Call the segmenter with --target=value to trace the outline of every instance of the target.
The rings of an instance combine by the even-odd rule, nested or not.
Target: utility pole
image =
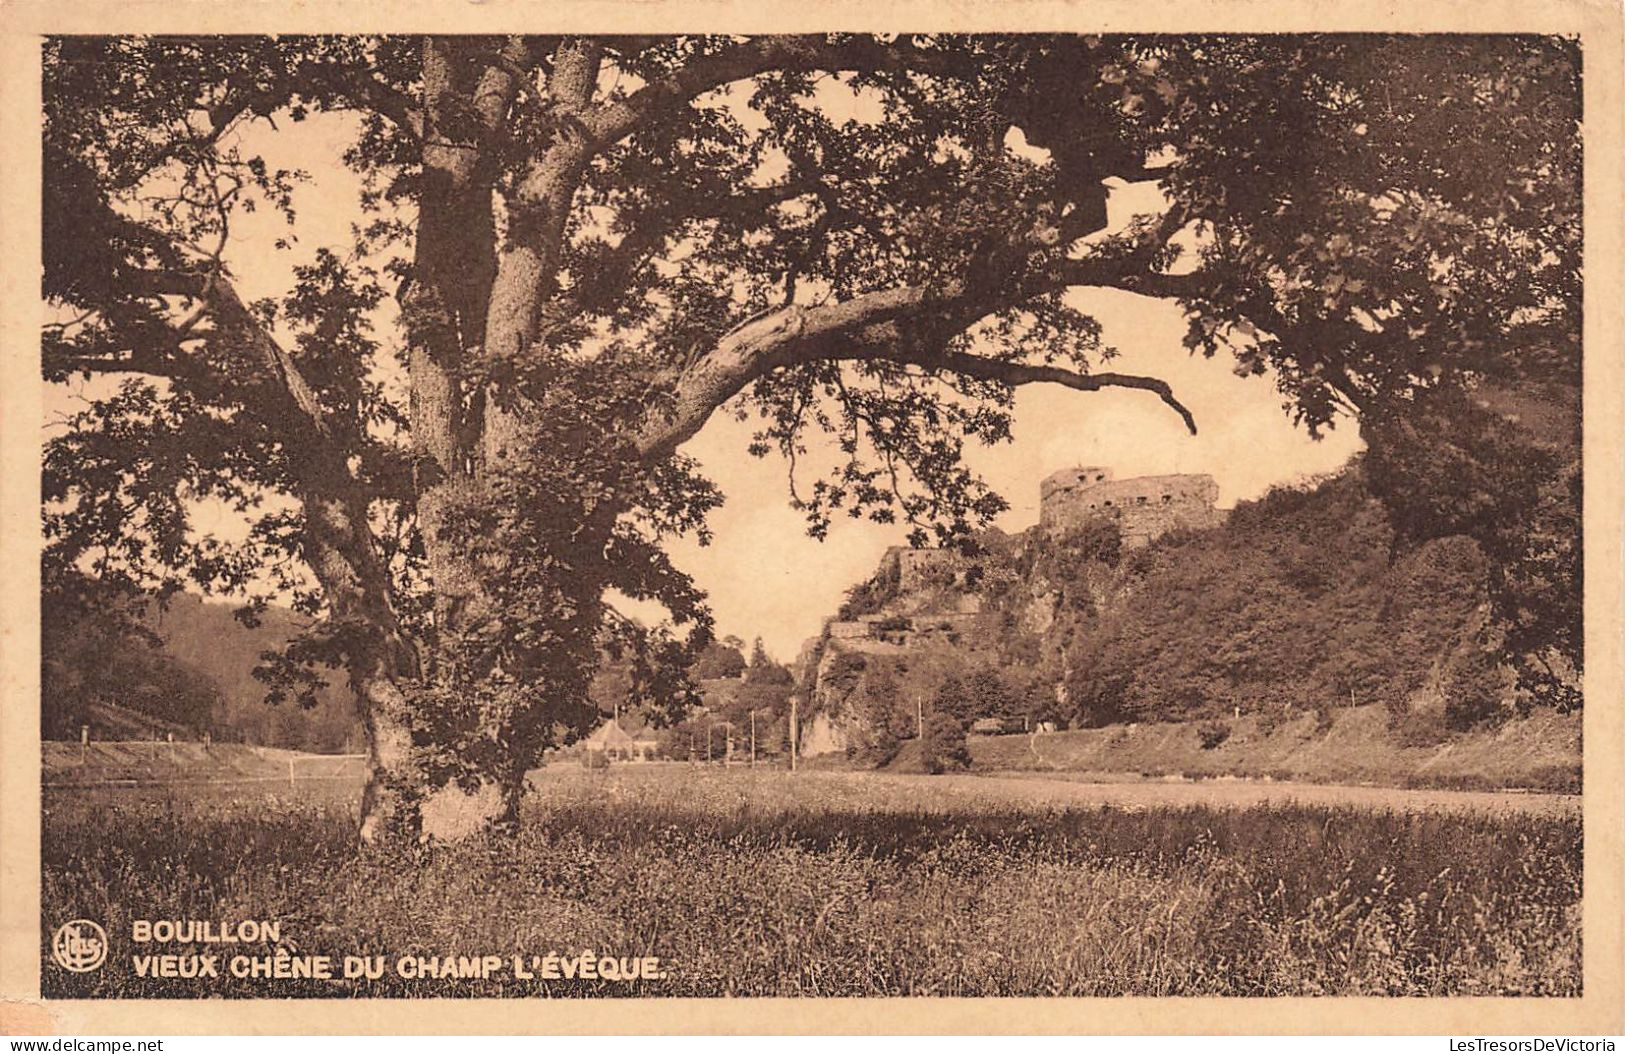
[[[708,764],[712,762],[713,758],[712,736],[713,724],[708,719],[707,730],[707,755],[706,760]]]
[[[790,768],[792,772],[796,771],[798,748],[798,721],[797,717],[798,707],[798,696],[790,695],[790,723],[789,734],[790,756]]]
[[[750,728],[751,742],[750,767],[754,769],[756,762],[756,710],[753,708],[750,712]]]
[[[917,727],[917,738],[923,740],[923,706],[922,697],[916,693]]]

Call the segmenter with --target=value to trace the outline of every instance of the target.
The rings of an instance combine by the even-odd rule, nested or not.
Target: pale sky
[[[1055,470],[1081,464],[1111,466],[1119,477],[1188,472],[1210,473],[1219,483],[1221,507],[1260,495],[1273,485],[1336,469],[1362,446],[1349,421],[1317,442],[1291,425],[1270,377],[1237,378],[1229,360],[1192,357],[1181,344],[1184,324],[1176,304],[1114,291],[1074,291],[1075,305],[1099,318],[1104,341],[1122,354],[1103,369],[1162,377],[1195,415],[1201,433],[1190,437],[1179,418],[1150,393],[1122,390],[1085,393],[1049,386],[1023,388],[1017,395],[1012,442],[994,448],[970,447],[967,459],[1012,506],[997,524],[1010,532],[1036,523],[1038,481]],[[835,610],[847,589],[870,575],[887,546],[906,543],[904,528],[840,518],[823,544],[806,537],[804,517],[790,507],[785,463],[775,455],[759,461],[744,454],[753,427],[721,412],[683,450],[698,459],[728,499],[711,517],[715,542],[704,549],[689,539],[671,546],[672,559],[710,596],[719,635],[760,636],[772,655],[788,662]],[[291,269],[324,245],[346,253],[360,184],[355,174],[322,159],[336,158],[350,140],[351,126],[343,119],[319,116],[301,124],[281,123],[280,131],[253,142],[271,164],[310,168],[314,179],[296,190],[298,242],[290,252],[273,248],[288,231],[280,219],[264,211],[236,217],[227,259],[246,300],[285,293],[291,284]],[[1156,190],[1144,184],[1113,194],[1114,225],[1132,212],[1155,209]],[[104,377],[95,385],[58,386],[47,394],[47,418],[75,408],[73,392],[100,393],[110,387]],[[241,537],[238,526],[209,516],[222,536]]]

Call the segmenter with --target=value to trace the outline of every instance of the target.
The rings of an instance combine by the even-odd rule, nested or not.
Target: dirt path
[[[1348,805],[1366,808],[1408,811],[1474,811],[1547,815],[1580,813],[1580,795],[1390,788],[1217,778],[1193,781],[1159,779],[1098,781],[1081,774],[1077,778],[1037,773],[946,774],[932,777],[901,774],[858,772],[807,774],[843,777],[900,788],[912,784],[923,792],[921,805],[929,808],[932,799],[955,799],[966,796],[1039,806],[1112,805],[1133,809],[1198,805],[1230,807],[1293,803],[1324,806]]]

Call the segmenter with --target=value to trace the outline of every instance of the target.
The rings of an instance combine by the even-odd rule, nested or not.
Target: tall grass
[[[591,777],[545,784],[521,833],[402,853],[354,850],[352,808],[346,801],[214,800],[177,795],[137,801],[77,791],[48,798],[44,830],[44,935],[75,916],[104,922],[114,945],[106,967],[70,975],[43,957],[45,994],[56,997],[299,996],[1137,995],[1578,994],[1581,833],[1578,818],[1411,813],[1306,807],[1023,810],[967,799],[920,809],[908,794],[839,783],[679,772],[654,778]],[[600,954],[661,957],[667,978],[632,982],[493,978],[486,980],[260,981],[135,978],[130,951],[218,952],[220,948],[131,948],[129,922],[135,919],[279,919],[290,952],[344,955]]]

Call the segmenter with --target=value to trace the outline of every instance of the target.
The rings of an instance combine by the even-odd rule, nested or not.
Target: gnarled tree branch
[[[1190,432],[1196,433],[1195,419],[1163,380],[1115,373],[1089,374],[1049,364],[1033,364],[943,352],[945,340],[1001,306],[973,301],[960,286],[933,290],[912,286],[879,291],[818,308],[793,305],[760,315],[737,326],[673,381],[674,397],[666,413],[657,412],[637,442],[640,457],[647,462],[666,457],[699,432],[714,411],[756,379],[780,368],[820,361],[856,361],[886,359],[932,371],[948,372],[1014,386],[1035,383],[1058,383],[1084,392],[1119,387],[1153,392],[1180,415]],[[1074,260],[1057,287],[1079,284],[1132,288],[1143,278],[1139,291],[1156,288],[1155,278],[1187,278],[1126,271],[1120,260],[1089,266]]]
[[[656,114],[728,84],[774,70],[801,71],[815,70],[876,72],[904,70],[942,75],[964,75],[968,68],[956,65],[948,54],[915,46],[907,36],[887,45],[867,36],[833,44],[820,37],[778,35],[757,37],[695,61],[635,91],[626,98],[598,106],[582,120],[584,127],[598,148],[617,142]]]

